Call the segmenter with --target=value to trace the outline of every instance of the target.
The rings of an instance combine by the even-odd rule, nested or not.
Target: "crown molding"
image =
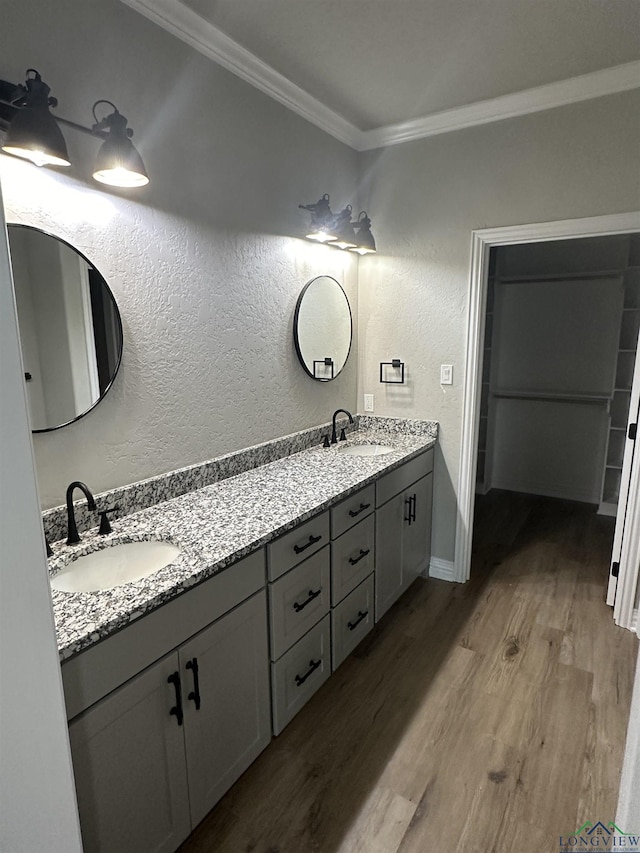
[[[357,127],[285,77],[196,13],[177,0],[121,0],[126,4],[206,56],[348,146],[358,150],[362,132]]]
[[[359,151],[375,149],[563,106],[640,87],[640,61],[631,62],[561,81],[439,112],[417,119],[363,131],[264,62],[178,0],[121,0],[126,4],[203,54],[338,140]]]
[[[432,114],[422,118],[360,132],[359,150],[370,150],[537,112],[634,89],[640,87],[640,61],[634,61],[550,84]]]

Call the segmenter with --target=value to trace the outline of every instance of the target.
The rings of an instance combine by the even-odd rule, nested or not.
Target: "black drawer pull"
[[[348,621],[347,626],[351,632],[368,616],[368,610],[364,611],[365,612],[359,611],[358,613],[358,617],[356,621],[352,623]]]
[[[303,545],[294,545],[293,549],[296,554],[298,554],[304,551],[311,546],[315,544],[321,540],[322,536],[320,535],[315,537],[311,534],[307,543]]]
[[[350,510],[348,514],[352,517],[356,517],[371,506],[370,502],[365,504],[364,503],[360,503],[359,509],[355,510]]]
[[[358,557],[354,558],[349,558],[348,562],[352,565],[356,565],[356,564],[370,553],[370,549],[363,550],[361,549]]]
[[[301,686],[316,669],[321,666],[322,660],[320,659],[315,662],[312,658],[309,663],[309,668],[307,672],[302,676],[298,675],[295,676],[295,681],[297,686]]]
[[[197,659],[195,657],[186,663],[186,669],[192,669],[193,673],[194,690],[188,693],[187,699],[194,701],[196,710],[199,711],[201,704],[201,699],[199,689],[199,669]]]
[[[175,690],[176,703],[170,710],[170,715],[176,716],[178,725],[182,727],[183,721],[183,715],[180,677],[179,672],[175,672],[167,678],[167,683],[173,683]]]
[[[310,590],[309,589],[308,598],[300,604],[298,602],[294,602],[293,607],[296,612],[299,612],[304,609],[307,605],[321,594],[322,588],[321,588],[316,591]]]
[[[413,496],[413,500],[412,521],[415,522],[416,520],[416,511],[417,499],[417,495],[415,492]]]

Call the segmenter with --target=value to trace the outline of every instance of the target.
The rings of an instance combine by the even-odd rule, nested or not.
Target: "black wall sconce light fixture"
[[[25,84],[14,84],[0,79],[0,130],[6,131],[1,150],[9,154],[29,160],[39,166],[54,166],[67,167],[71,165],[65,140],[59,125],[64,125],[103,141],[97,155],[93,178],[99,182],[119,187],[142,187],[150,182],[142,159],[131,140],[133,132],[127,125],[127,120],[109,100],[97,100],[93,106],[94,125],[87,127],[52,114],[49,109],[57,106],[57,99],[50,96],[50,89],[36,69],[27,69]],[[101,105],[108,105],[109,113],[99,119],[95,109]]]
[[[311,215],[311,222],[305,239],[328,244],[338,248],[355,252],[362,255],[376,252],[376,244],[370,229],[371,221],[365,210],[360,212],[355,222],[352,221],[352,206],[348,205],[336,215],[331,212],[329,204],[330,196],[326,192],[315,204],[299,205],[299,208],[309,211]]]

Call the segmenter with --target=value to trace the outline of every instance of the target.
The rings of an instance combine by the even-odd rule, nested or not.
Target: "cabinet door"
[[[179,648],[185,708],[185,736],[192,821],[194,828],[259,754],[270,742],[271,732],[266,592],[262,590]]]
[[[71,722],[69,730],[84,849],[88,853],[99,851],[105,853],[172,853],[191,831],[184,747],[183,728],[169,711],[176,705],[175,687],[167,679],[178,671],[178,655],[173,653],[157,662]]]
[[[403,551],[403,560],[404,588],[408,587],[420,574],[428,563],[430,555],[432,502],[432,483],[433,475],[429,474],[412,485],[405,493],[405,498],[411,502],[411,521],[404,526]]]
[[[395,601],[403,590],[403,573],[402,562],[403,532],[408,514],[408,505],[403,492],[376,510],[376,547],[375,590],[375,617],[376,623]]]

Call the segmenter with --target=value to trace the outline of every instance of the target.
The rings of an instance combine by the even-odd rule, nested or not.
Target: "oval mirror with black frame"
[[[302,365],[307,374],[317,381],[330,381],[338,376],[344,367],[349,356],[352,340],[352,317],[350,305],[345,292],[337,280],[329,276],[323,275],[315,278],[307,283],[301,292],[297,302],[294,318],[294,340],[297,354]]]
[[[47,432],[70,424],[87,414],[101,401],[112,385],[121,363],[123,344],[122,321],[114,297],[103,276],[85,256],[66,241],[31,226],[8,224],[8,233],[29,409],[33,433]]]

